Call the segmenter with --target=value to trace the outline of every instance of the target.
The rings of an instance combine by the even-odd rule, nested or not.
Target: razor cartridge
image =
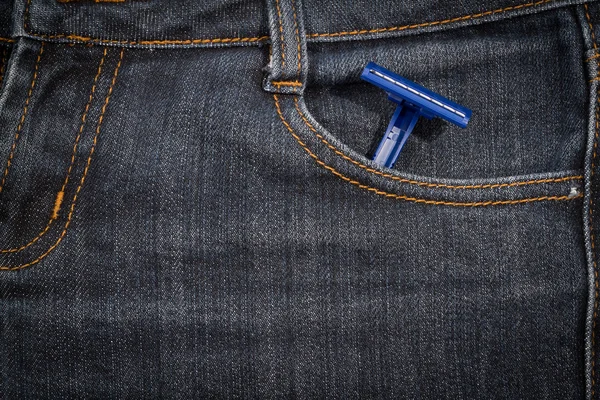
[[[471,110],[453,102],[372,62],[369,62],[361,74],[362,79],[386,91],[390,100],[396,103],[397,107],[382,139],[374,155],[373,160],[380,165],[390,168],[394,165],[404,144],[418,121],[419,117],[430,119],[438,117],[464,128],[466,127],[471,116]]]

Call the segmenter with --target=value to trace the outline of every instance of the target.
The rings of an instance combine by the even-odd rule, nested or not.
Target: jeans
[[[600,399],[600,344],[598,254],[600,235],[600,160],[596,160],[599,117],[600,3],[578,0],[407,1],[229,0],[0,0],[0,399],[184,398]],[[419,121],[393,169],[379,166],[370,160],[395,108],[383,91],[360,80],[361,69],[371,60],[474,111],[466,130],[436,119]]]

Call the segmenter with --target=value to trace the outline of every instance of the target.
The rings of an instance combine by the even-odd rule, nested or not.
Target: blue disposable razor
[[[419,117],[430,119],[438,117],[464,128],[466,127],[471,116],[470,110],[443,97],[417,84],[387,70],[370,61],[364,69],[361,75],[362,79],[383,89],[387,92],[389,99],[398,105],[382,139],[374,155],[373,160],[380,165],[390,168],[394,165],[405,142],[412,131]]]

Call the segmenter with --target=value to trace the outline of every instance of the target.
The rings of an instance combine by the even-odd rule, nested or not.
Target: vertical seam
[[[596,344],[596,331],[599,289],[597,264],[595,250],[595,237],[593,227],[593,206],[592,185],[590,179],[589,220],[589,226],[591,245],[592,264],[594,273],[594,297],[592,318],[591,347],[591,391],[592,399],[595,395],[595,364],[596,352],[595,348]],[[597,153],[597,146],[599,134],[599,114],[600,98],[598,98],[600,90],[596,92],[597,98],[595,109],[595,130],[592,149],[592,153],[590,177],[591,178],[594,176],[595,164]],[[590,17],[588,5],[584,3],[585,14],[591,33],[592,44],[595,52],[597,52],[597,47],[596,38],[593,25]]]
[[[595,394],[595,363],[596,353],[595,349],[596,343],[596,334],[595,334],[597,322],[598,300],[599,295],[598,288],[598,272],[595,247],[595,236],[593,226],[593,207],[592,186],[590,183],[589,216],[589,224],[591,247],[593,271],[594,271],[594,292],[593,315],[591,338],[591,388],[592,398]],[[597,99],[595,109],[595,131],[593,145],[593,153],[592,157],[590,178],[594,177],[595,162],[597,151],[598,134],[599,126],[599,105],[600,99]],[[596,96],[600,96],[600,90],[597,90]]]
[[[98,122],[92,144],[83,174],[81,178],[70,206],[68,217],[63,230],[54,244],[49,247],[46,251],[34,260],[30,262],[16,266],[0,266],[0,270],[19,270],[31,266],[40,262],[46,257],[61,243],[65,236],[71,223],[78,197],[86,179],[96,147],[98,138],[104,118],[106,110],[112,94],[123,58],[125,48],[122,48],[120,52],[119,60],[115,68],[112,79],[111,84],[104,102]]]
[[[279,0],[276,0],[276,6],[278,17],[280,36],[281,46],[280,44],[281,50],[281,67],[282,71],[285,66],[285,46],[284,42],[283,25],[281,11],[280,7]]]
[[[0,249],[0,254],[5,253],[16,253],[24,250],[34,244],[46,234],[59,216],[60,209],[64,199],[64,194],[74,166],[77,150],[86,122],[89,109],[93,100],[97,85],[107,53],[107,48],[105,48],[96,73],[88,100],[81,118],[81,123],[73,146],[70,164],[68,168],[66,176],[62,186],[56,196],[54,206],[49,220],[44,229],[35,237],[27,243],[19,247],[6,249]]]
[[[298,79],[301,79],[301,49],[300,42],[299,29],[297,21],[297,14],[295,4],[295,0],[291,0],[291,2],[293,13],[295,29],[296,38],[297,46],[297,73]]]
[[[42,40],[39,52],[35,63],[33,76],[23,109],[16,132],[14,136],[7,162],[7,164],[4,170],[0,184],[0,194],[4,187],[12,162],[17,145],[24,123],[29,107],[30,102],[35,85],[37,80],[40,61],[44,50],[44,43]]]
[[[31,0],[27,0],[23,18],[23,26],[25,31],[27,32],[28,30],[29,17],[29,13],[31,2]]]
[[[6,67],[6,64],[8,52],[8,47],[4,47],[4,49],[2,53],[2,58],[0,62],[1,63],[0,68],[0,89],[2,86],[3,80]]]

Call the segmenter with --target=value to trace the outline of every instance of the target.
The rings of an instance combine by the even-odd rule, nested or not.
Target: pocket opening
[[[316,121],[307,108],[301,96],[282,96],[274,95],[274,103],[277,116],[294,140],[317,165],[319,169],[324,170],[336,177],[359,188],[388,198],[435,205],[464,206],[468,207],[521,204],[539,201],[565,201],[579,199],[583,196],[581,171],[575,170],[518,176],[512,176],[490,179],[438,179],[406,174],[391,169],[383,168],[341,143]]]

